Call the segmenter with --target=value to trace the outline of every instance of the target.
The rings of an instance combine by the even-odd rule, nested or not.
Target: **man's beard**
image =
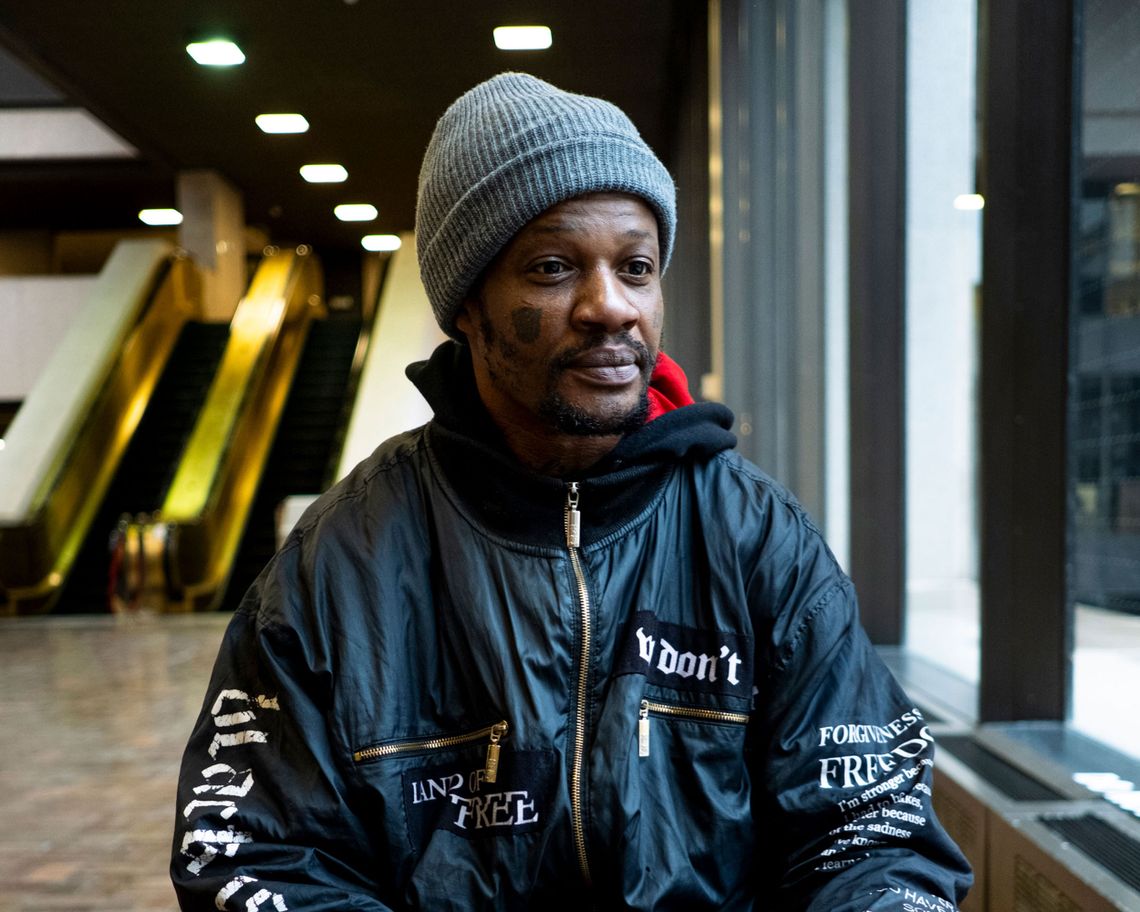
[[[627,333],[621,333],[615,341],[637,352],[641,371],[641,389],[636,404],[629,410],[607,414],[593,414],[566,401],[558,391],[558,381],[561,373],[579,355],[606,342],[605,336],[592,339],[579,348],[563,353],[550,368],[546,394],[539,404],[539,415],[559,432],[577,436],[612,436],[629,434],[644,425],[649,411],[648,386],[656,359],[645,345]]]

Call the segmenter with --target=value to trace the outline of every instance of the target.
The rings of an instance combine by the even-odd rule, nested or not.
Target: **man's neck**
[[[523,426],[500,424],[496,421],[508,447],[523,465],[540,474],[561,478],[579,477],[612,451],[622,439],[621,435],[598,436],[574,435],[550,431],[539,432]]]

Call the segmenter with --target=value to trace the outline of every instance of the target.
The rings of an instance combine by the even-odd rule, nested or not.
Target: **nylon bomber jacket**
[[[858,624],[855,594],[810,520],[786,491],[733,451],[728,410],[713,404],[688,405],[646,424],[582,479],[558,480],[528,473],[503,449],[473,394],[462,347],[446,342],[428,362],[409,370],[437,413],[432,423],[387,442],[309,509],[230,622],[181,770],[171,872],[183,910],[722,909],[903,912],[956,909],[970,881],[968,865],[936,819],[931,803],[934,744],[927,723],[884,668]]]

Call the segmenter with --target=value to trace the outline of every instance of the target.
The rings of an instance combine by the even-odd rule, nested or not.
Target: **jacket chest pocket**
[[[391,823],[399,804],[405,822],[407,839],[414,853],[420,857],[437,831],[447,831],[465,839],[518,835],[541,828],[546,822],[549,787],[554,765],[552,751],[515,750],[510,743],[508,723],[504,720],[466,731],[375,743],[354,751],[353,759],[366,782],[379,793]]]
[[[628,761],[630,769],[627,817],[637,812],[637,839],[631,848],[639,864],[648,869],[674,872],[673,883],[678,890],[672,907],[699,905],[699,899],[687,893],[687,885],[698,883],[725,906],[749,879],[748,871],[756,841],[756,827],[751,808],[751,783],[745,746],[749,717],[746,713],[643,697],[637,704],[636,729]]]
[[[750,826],[751,816],[749,801],[750,786],[745,749],[748,715],[744,713],[643,697],[639,705],[634,756],[629,760],[634,766],[642,800],[686,809],[670,825],[682,830],[690,826],[697,831],[724,833],[725,827]]]
[[[496,783],[502,741],[509,731],[509,724],[505,719],[474,730],[455,734],[440,734],[428,737],[404,739],[376,743],[356,750],[353,754],[354,762],[360,764],[388,758],[423,756],[461,748],[466,748],[485,742],[486,752],[482,780],[491,783]]]
[[[741,736],[749,718],[746,713],[651,700],[646,698],[641,700],[638,721],[638,757],[645,758],[651,755],[653,719],[658,719],[667,722],[692,722],[720,726],[727,726],[730,730],[734,727],[739,728]]]

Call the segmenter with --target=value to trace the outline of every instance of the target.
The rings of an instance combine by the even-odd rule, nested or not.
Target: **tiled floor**
[[[177,908],[167,874],[174,821],[175,782],[182,749],[201,702],[226,619],[218,616],[10,620],[0,623],[0,855],[0,912],[171,912]]]

